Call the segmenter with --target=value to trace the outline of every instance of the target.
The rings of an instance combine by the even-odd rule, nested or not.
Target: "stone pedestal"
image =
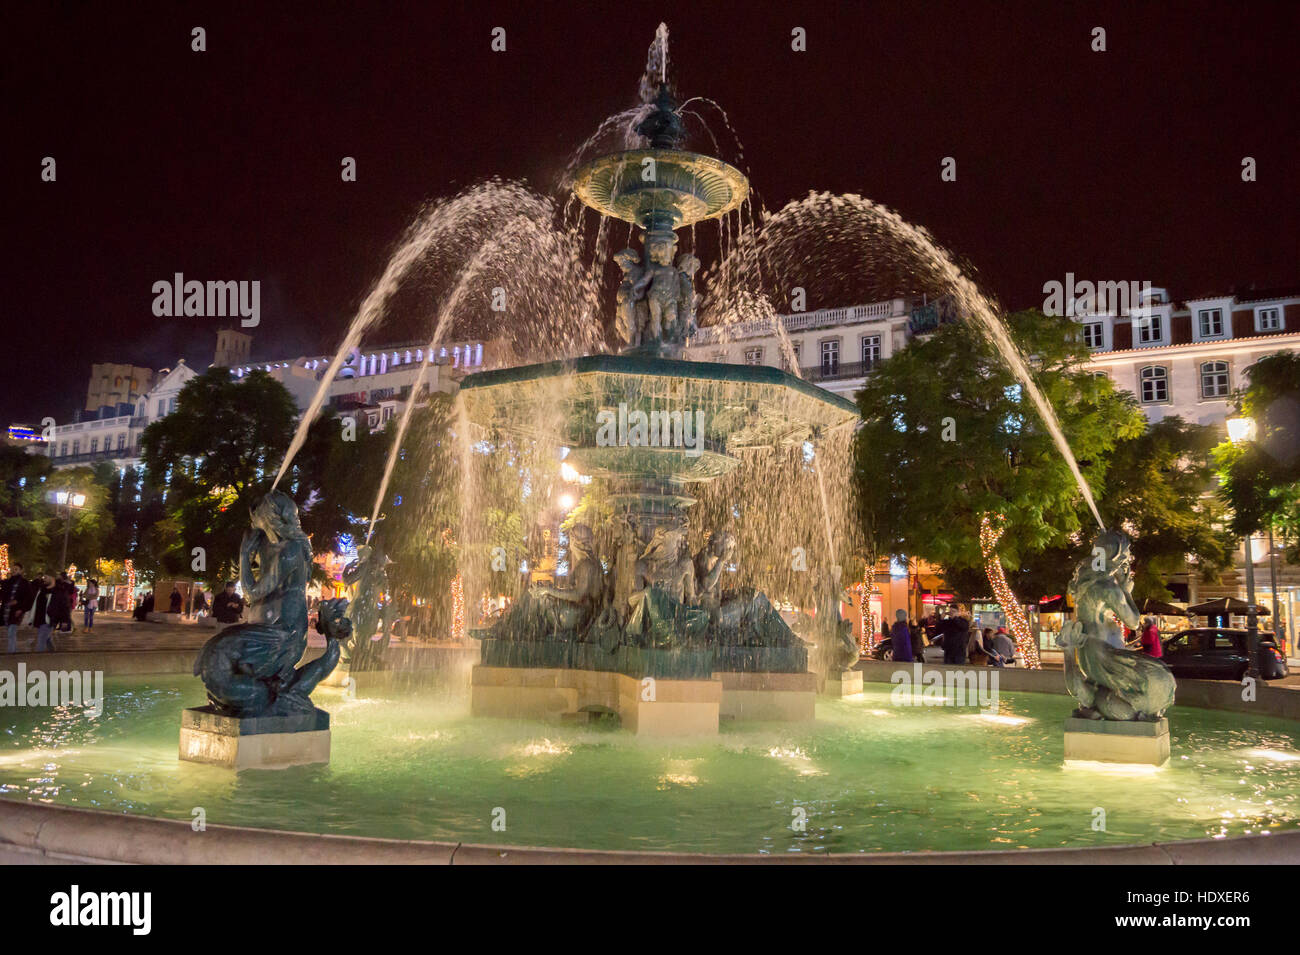
[[[303,714],[241,718],[218,715],[210,706],[184,709],[179,744],[179,759],[222,766],[236,770],[285,768],[291,766],[329,762],[330,748],[329,713],[319,709]]]
[[[1070,718],[1065,721],[1065,760],[1070,761],[1089,761],[1121,764],[1163,766],[1170,757],[1168,721],[1164,718],[1154,722],[1094,720]]]
[[[861,671],[853,670],[840,671],[842,672],[828,674],[823,692],[826,696],[839,698],[861,694],[863,690],[863,675]]]
[[[815,719],[816,687],[816,674],[806,671],[797,673],[755,672],[719,672],[722,684],[720,715],[726,718],[744,721],[806,722]]]
[[[492,667],[480,665],[473,667],[471,682],[471,712],[476,716],[561,720],[579,713],[618,713],[623,727],[641,736],[717,735],[720,706],[723,685],[719,679],[697,680],[654,679],[650,685],[621,673],[561,668]]]

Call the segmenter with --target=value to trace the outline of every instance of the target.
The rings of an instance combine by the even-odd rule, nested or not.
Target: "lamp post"
[[[1257,681],[1259,677],[1259,648],[1258,621],[1253,564],[1252,533],[1245,536],[1245,571],[1248,603],[1247,616],[1248,651],[1249,655],[1247,675]],[[1255,429],[1253,419],[1246,417],[1228,418],[1227,426],[1229,438],[1234,444],[1240,444],[1253,439]]]
[[[66,556],[70,532],[71,516],[73,508],[82,508],[85,504],[86,498],[85,494],[65,490],[49,492],[46,499],[65,509],[65,530],[59,567],[60,571],[66,569]]]

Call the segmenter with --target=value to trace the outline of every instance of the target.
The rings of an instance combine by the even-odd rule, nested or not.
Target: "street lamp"
[[[64,490],[47,493],[47,499],[65,509],[65,534],[63,542],[60,564],[60,571],[66,568],[66,555],[70,531],[71,515],[74,508],[83,508],[86,501],[86,494]]]
[[[1256,681],[1259,677],[1258,657],[1259,649],[1258,620],[1253,566],[1254,562],[1252,543],[1253,534],[1247,534],[1244,542],[1245,548],[1245,568],[1248,606],[1247,613],[1248,649],[1249,657],[1247,675]],[[1254,439],[1255,431],[1255,421],[1248,417],[1234,417],[1227,420],[1229,439],[1235,444],[1241,444]]]

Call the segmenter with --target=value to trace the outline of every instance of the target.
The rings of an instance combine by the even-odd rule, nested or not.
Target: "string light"
[[[451,592],[453,612],[452,637],[458,640],[464,636],[464,612],[465,608],[463,582],[462,575],[458,573],[451,583]]]
[[[130,611],[134,595],[136,576],[132,560],[128,558],[124,560],[127,576],[127,586],[128,596],[126,609]]]
[[[0,579],[5,579],[9,577],[10,573],[9,553],[7,544],[0,544]]]
[[[996,598],[1006,614],[1010,630],[1017,646],[1023,653],[1027,668],[1040,669],[1041,665],[1036,642],[1033,638],[1024,612],[1007,582],[1003,568],[996,552],[996,546],[1005,529],[1002,514],[992,518],[987,514],[981,517],[980,534],[980,545],[985,564],[986,572]]]
[[[858,598],[859,617],[858,636],[857,640],[860,656],[866,656],[868,649],[871,630],[871,619],[869,609],[869,598],[874,589],[874,563],[864,563],[864,571],[862,581],[854,586],[854,591]]]

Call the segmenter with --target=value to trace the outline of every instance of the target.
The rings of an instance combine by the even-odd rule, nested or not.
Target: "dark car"
[[[1248,631],[1240,629],[1212,628],[1194,628],[1179,632],[1163,643],[1163,660],[1177,678],[1187,678],[1240,680],[1248,670]],[[1287,676],[1288,672],[1285,655],[1278,648],[1271,631],[1259,631],[1259,669],[1263,679],[1277,679]]]

